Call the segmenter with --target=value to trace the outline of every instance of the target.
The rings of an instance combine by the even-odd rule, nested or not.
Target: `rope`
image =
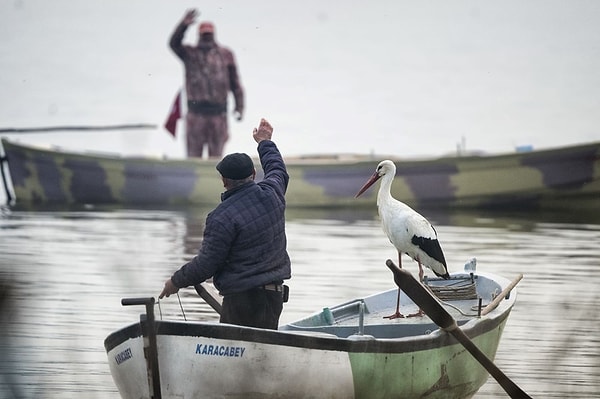
[[[177,293],[177,297],[179,302],[180,308],[182,312],[184,320],[185,321],[187,321],[184,310],[183,309],[183,308],[180,297],[178,291]]]
[[[443,301],[441,301],[441,303],[454,309],[462,315],[466,317],[478,317],[478,314],[470,314],[466,313],[463,311],[458,307],[450,303]]]
[[[178,292],[177,295],[177,296],[179,304],[184,320],[184,321],[188,321],[187,320],[182,304],[179,294]],[[160,316],[160,320],[164,319],[163,318],[162,312],[160,304],[160,299],[155,303],[157,303],[159,311]]]
[[[460,300],[477,299],[476,285],[474,281],[468,279],[453,285],[446,285],[438,286],[427,285],[427,288],[429,288],[433,294],[443,301],[456,300]]]
[[[459,307],[447,302],[448,301],[464,300],[477,299],[476,284],[472,279],[465,279],[448,285],[429,285],[429,281],[426,281],[424,285],[429,291],[439,299],[441,303],[454,309],[464,316],[469,317],[477,317],[477,314],[468,314],[462,311]]]

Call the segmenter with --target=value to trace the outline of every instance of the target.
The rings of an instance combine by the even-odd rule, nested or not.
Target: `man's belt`
[[[269,284],[261,286],[260,287],[260,288],[266,290],[279,292],[283,292],[283,285],[281,284]]]
[[[188,111],[196,114],[205,115],[217,115],[221,114],[226,113],[227,109],[226,104],[219,104],[213,103],[206,101],[202,101],[188,100],[187,104],[188,106]]]

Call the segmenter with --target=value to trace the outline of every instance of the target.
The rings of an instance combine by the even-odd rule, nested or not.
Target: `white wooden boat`
[[[440,328],[427,316],[389,320],[383,317],[395,311],[397,292],[396,288],[329,307],[300,320],[282,326],[276,331],[205,322],[154,320],[154,298],[124,299],[123,304],[144,304],[147,310],[140,320],[109,335],[105,341],[110,371],[123,399],[158,398],[442,398],[471,398],[488,379],[488,370],[451,334]],[[516,300],[515,283],[493,274],[468,271],[452,274],[450,280],[430,279],[425,282],[443,301],[445,310],[465,334],[488,359],[494,359],[507,319]],[[407,313],[417,311],[417,305],[402,292],[401,310]]]

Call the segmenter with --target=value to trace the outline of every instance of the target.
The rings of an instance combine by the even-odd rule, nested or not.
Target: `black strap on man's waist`
[[[205,115],[218,115],[226,112],[227,108],[226,104],[219,104],[213,103],[206,101],[202,101],[188,100],[187,104],[188,106],[188,111],[196,114]]]
[[[273,291],[282,293],[283,297],[283,303],[288,302],[289,296],[289,286],[283,284],[277,283],[271,283],[261,286],[258,287],[258,288],[269,291]]]
[[[281,284],[275,284],[271,283],[273,284],[267,284],[259,287],[262,289],[266,290],[279,292],[283,292],[283,285]]]

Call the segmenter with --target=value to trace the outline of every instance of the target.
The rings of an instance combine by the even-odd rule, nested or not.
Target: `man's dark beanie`
[[[216,166],[217,169],[223,177],[235,180],[243,179],[248,177],[254,172],[254,165],[252,160],[246,153],[233,153],[224,157]]]

